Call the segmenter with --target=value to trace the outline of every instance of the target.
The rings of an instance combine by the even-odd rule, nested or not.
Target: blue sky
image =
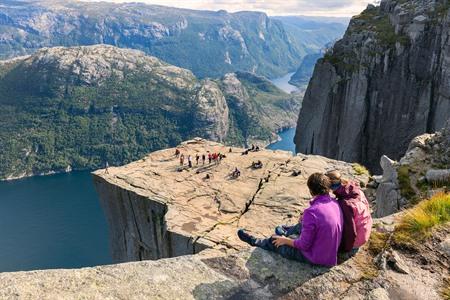
[[[242,10],[252,10],[263,11],[270,15],[305,15],[328,16],[350,16],[355,15],[362,11],[368,4],[376,1],[372,0],[180,0],[135,0],[131,1],[125,0],[106,0],[112,2],[143,2],[147,3],[186,8],[210,10],[215,10],[224,9],[231,12]]]

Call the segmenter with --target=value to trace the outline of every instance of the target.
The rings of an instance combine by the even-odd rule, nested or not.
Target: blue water
[[[74,173],[40,177],[35,177],[9,182],[0,182],[0,272],[10,271],[57,268],[74,268],[112,263],[111,261],[106,220],[100,206],[89,172],[72,172]]]
[[[295,135],[296,129],[294,128],[290,128],[288,129],[283,131],[279,133],[281,140],[270,145],[266,147],[267,149],[274,150],[279,150],[290,151],[295,154],[295,145],[293,140]]]
[[[280,89],[286,92],[286,93],[290,93],[298,90],[299,89],[295,86],[288,83],[294,73],[289,73],[284,76],[279,78],[272,79],[271,82],[275,85]]]

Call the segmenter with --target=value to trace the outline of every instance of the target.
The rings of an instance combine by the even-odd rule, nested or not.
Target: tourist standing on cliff
[[[189,168],[192,168],[192,156],[190,155],[188,155],[188,164]]]
[[[209,164],[211,164],[212,158],[211,152],[210,154],[208,151],[208,158]]]
[[[203,165],[205,165],[206,157],[206,155],[204,154],[202,154],[202,161]]]
[[[185,158],[184,154],[181,154],[180,157],[180,165],[183,166],[184,164],[184,158]]]
[[[370,207],[367,199],[357,183],[343,179],[338,171],[331,171],[325,174],[331,180],[331,188],[338,201],[340,207],[343,214],[344,221],[343,228],[343,234],[339,250],[340,253],[344,253],[344,257],[347,258],[354,256],[361,246],[365,244],[369,239],[373,222],[370,212]]]
[[[196,165],[200,164],[199,163],[199,161],[200,157],[197,153],[195,158],[196,160]]]
[[[329,195],[331,183],[328,177],[320,173],[314,173],[308,179],[307,184],[313,198],[310,202],[310,207],[305,210],[302,217],[301,223],[295,227],[295,233],[301,235],[296,239],[277,235],[264,239],[258,239],[249,234],[242,229],[238,230],[238,235],[241,240],[253,246],[278,253],[282,256],[289,259],[330,267],[337,264],[337,252],[342,237],[343,217],[340,207],[336,200]]]

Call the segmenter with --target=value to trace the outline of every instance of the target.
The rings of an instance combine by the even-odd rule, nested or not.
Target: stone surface
[[[431,169],[427,171],[425,177],[427,181],[427,182],[432,183],[446,182],[450,182],[450,169],[441,169],[439,170]]]
[[[450,237],[448,237],[443,241],[441,242],[439,246],[444,253],[449,257],[450,257]]]
[[[206,248],[220,249],[226,252],[244,249],[248,247],[236,237],[237,228],[245,228],[259,236],[271,235],[276,225],[297,223],[301,212],[309,205],[310,195],[305,182],[311,173],[337,169],[342,172],[343,176],[367,183],[368,175],[356,176],[351,164],[332,160],[317,156],[292,156],[289,152],[264,150],[242,155],[243,149],[233,147],[231,154],[228,147],[221,144],[200,139],[196,139],[182,143],[178,148],[186,157],[185,166],[179,167],[179,160],[175,156],[175,149],[168,149],[152,153],[141,160],[122,167],[110,168],[107,175],[104,170],[94,171],[94,182],[109,224],[113,259],[118,262],[147,259],[154,259],[196,253]],[[201,158],[197,167],[195,160],[193,169],[186,168],[187,155],[207,154],[207,151],[224,153],[227,157],[218,164],[202,164]],[[252,163],[259,160],[264,164],[260,170],[251,168]],[[230,175],[237,166],[241,172],[240,178],[234,178]],[[292,176],[293,170],[302,171],[299,176]]]
[[[275,254],[259,249],[254,249],[224,256],[215,254],[206,256],[199,254],[153,261],[137,262],[70,270],[53,270],[7,273],[0,273],[0,299],[193,299],[348,299],[425,299],[429,300],[440,299],[438,292],[440,287],[442,274],[434,274],[418,267],[408,260],[404,262],[412,269],[412,273],[407,275],[388,270],[370,279],[365,274],[369,267],[367,254],[362,251],[354,258],[334,268],[326,269],[286,260]]]
[[[447,123],[446,127],[439,131],[433,134],[427,134],[418,136],[411,141],[407,151],[399,162],[394,161],[383,155],[380,161],[384,176],[375,178],[379,183],[376,190],[376,204],[375,213],[376,217],[383,217],[399,211],[409,205],[414,195],[420,198],[427,198],[438,192],[449,190],[450,176],[450,152],[449,148],[450,144],[450,123]],[[401,192],[402,188],[398,179],[398,171],[400,167],[408,170],[408,178],[404,178],[403,183],[403,189],[414,191],[411,195],[403,196]]]
[[[381,155],[386,155],[396,160],[403,156],[412,138],[426,132],[433,132],[441,129],[450,115],[450,18],[448,2],[442,1],[426,0],[403,1],[383,0],[379,7],[369,7],[366,11],[352,19],[345,35],[317,64],[305,95],[299,119],[295,140],[297,151],[306,154],[312,153],[346,161],[359,162],[365,165],[373,172],[381,171],[378,162]]]

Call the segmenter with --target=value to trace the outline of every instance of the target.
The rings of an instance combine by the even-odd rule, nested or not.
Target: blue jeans
[[[256,246],[265,250],[277,253],[283,257],[288,259],[297,261],[302,262],[309,262],[303,255],[300,250],[289,246],[284,245],[277,248],[273,243],[273,237],[265,239],[257,239],[255,247]],[[293,226],[277,226],[276,231],[277,235],[282,235],[277,233],[277,229],[282,228],[284,231],[284,236],[299,235],[301,231],[301,224]]]

